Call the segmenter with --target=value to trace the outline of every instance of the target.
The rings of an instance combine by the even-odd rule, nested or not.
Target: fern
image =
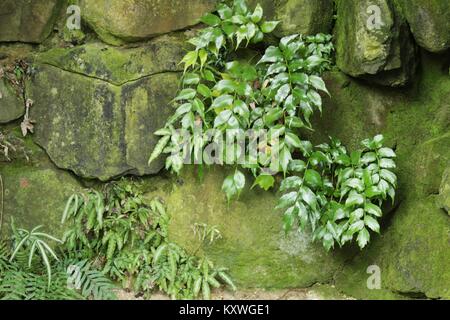
[[[86,298],[92,298],[95,300],[112,300],[117,298],[114,292],[115,287],[111,280],[106,277],[103,272],[97,270],[91,263],[86,260],[80,261],[73,264],[67,269],[69,278],[71,285],[80,291],[82,296]]]

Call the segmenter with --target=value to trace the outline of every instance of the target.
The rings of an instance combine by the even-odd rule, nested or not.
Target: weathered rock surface
[[[163,166],[163,159],[148,166],[148,158],[158,140],[152,133],[162,127],[172,110],[169,104],[177,92],[179,75],[177,62],[182,58],[182,42],[172,37],[165,37],[140,48],[130,49],[116,48],[98,44],[92,44],[67,50],[56,50],[45,53],[38,58],[37,73],[28,86],[28,95],[35,103],[30,116],[37,122],[35,138],[58,167],[71,170],[81,177],[108,180],[114,177],[130,173],[142,175],[157,173]]]
[[[438,198],[438,205],[441,209],[445,210],[450,216],[450,162],[449,160],[449,165],[447,169],[444,173],[443,179],[441,184],[440,191]]]
[[[2,0],[0,3],[0,42],[22,42],[39,43],[43,41],[50,33],[58,11],[63,1],[59,0]]]
[[[6,123],[15,120],[19,118],[23,115],[25,111],[25,107],[24,102],[22,98],[18,97],[14,89],[9,85],[5,79],[0,79],[0,123]]]
[[[450,48],[450,2],[446,0],[429,0],[425,1],[421,0],[398,0],[401,6],[417,42],[420,46],[431,52],[440,52]]]
[[[249,3],[253,9],[259,3],[263,7],[266,19],[271,20],[277,20],[281,22],[274,33],[278,36],[284,36],[298,33],[306,35],[314,35],[318,33],[330,33],[332,24],[334,4],[332,0],[250,0]]]
[[[335,30],[336,46],[336,63],[341,70],[350,76],[365,78],[381,85],[394,86],[401,86],[407,84],[415,73],[417,63],[416,58],[416,50],[414,42],[406,21],[391,0],[378,0],[374,1],[364,0],[341,0],[337,2],[338,17]]]
[[[12,216],[17,227],[21,227],[29,229],[33,228],[39,225],[43,225],[43,231],[59,237],[63,235],[63,228],[60,223],[66,202],[72,193],[82,190],[80,184],[68,173],[61,170],[24,165],[15,163],[7,165],[0,163],[0,174],[3,178],[5,199],[4,200],[4,215],[5,220],[3,226],[6,233],[8,231]]]
[[[383,133],[386,139],[386,144],[396,149],[397,157],[397,173],[399,182],[396,209],[386,214],[382,221],[381,236],[372,236],[371,244],[346,265],[335,277],[336,288],[356,298],[407,298],[412,297],[449,298],[450,268],[450,219],[443,210],[438,194],[444,172],[449,167],[450,155],[450,99],[450,78],[441,69],[447,62],[438,57],[431,58],[427,55],[423,55],[422,81],[415,87],[408,90],[397,90],[378,88],[353,80],[339,73],[332,73],[327,76],[327,82],[332,98],[326,100],[324,108],[324,117],[317,120],[316,128],[321,137],[316,137],[317,141],[322,141],[329,135],[339,137],[353,148],[357,146],[357,142],[376,133]],[[367,286],[367,281],[371,274],[367,273],[367,268],[372,265],[380,266],[381,276],[381,290],[370,290]]]
[[[115,45],[146,39],[162,34],[181,29],[197,24],[200,18],[206,13],[214,10],[218,1],[216,0],[190,0],[190,1],[178,0],[78,0],[81,10],[83,19],[90,25],[104,42]]]
[[[228,204],[221,187],[227,171],[217,166],[205,171],[204,180],[200,181],[192,167],[187,167],[181,177],[169,179],[153,178],[146,183],[157,191],[146,194],[150,199],[159,194],[166,201],[171,218],[169,238],[194,253],[200,247],[199,254],[205,254],[217,264],[229,268],[234,281],[242,288],[279,288],[308,287],[315,283],[323,283],[329,281],[344,262],[344,256],[339,253],[326,253],[320,244],[311,242],[311,235],[294,233],[287,236],[283,230],[281,213],[275,210],[278,198],[275,194],[254,189],[244,191],[239,201]],[[210,245],[206,243],[202,244],[194,233],[192,227],[196,223],[205,223],[211,226],[216,226],[221,232],[223,238]]]

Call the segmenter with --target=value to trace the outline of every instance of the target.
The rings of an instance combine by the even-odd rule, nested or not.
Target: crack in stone
[[[47,62],[39,62],[39,64],[49,66],[58,69],[62,71],[92,79],[101,81],[116,87],[121,87],[130,83],[136,82],[145,79],[155,76],[163,74],[172,73],[177,74],[183,72],[181,71],[165,70],[157,72],[152,73],[147,75],[136,78],[121,82],[116,82],[99,77],[94,76],[72,70],[67,69]]]

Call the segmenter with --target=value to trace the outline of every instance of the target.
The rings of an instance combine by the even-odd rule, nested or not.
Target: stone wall
[[[157,194],[165,198],[172,216],[170,238],[183,246],[197,246],[190,227],[193,223],[200,222],[218,226],[224,238],[199,250],[220,264],[226,266],[240,287],[281,288],[308,287],[316,283],[334,284],[338,290],[356,298],[450,298],[450,223],[449,219],[450,81],[450,3],[446,0],[415,1],[411,0],[250,0],[251,4],[261,3],[268,17],[283,21],[276,32],[277,37],[297,32],[305,34],[333,33],[336,50],[336,68],[324,76],[332,98],[324,98],[324,115],[315,119],[316,132],[310,137],[319,143],[329,135],[337,136],[352,148],[362,139],[381,132],[398,154],[399,195],[396,205],[383,219],[382,232],[363,252],[351,247],[327,253],[307,235],[283,235],[280,213],[274,210],[277,193],[246,190],[240,200],[228,206],[220,188],[226,169],[216,168],[207,171],[203,180],[198,179],[194,168],[189,168],[178,178],[164,174],[162,158],[150,167],[146,163],[157,139],[151,134],[163,124],[172,111],[169,102],[175,95],[181,70],[179,62],[188,46],[185,40],[199,27],[198,20],[201,15],[214,10],[217,0],[116,0],[110,1],[88,0],[6,1],[0,3],[0,65],[5,66],[20,58],[32,63],[33,71],[25,85],[25,95],[20,95],[6,80],[0,80],[0,131],[20,138],[20,119],[25,113],[25,99],[34,100],[29,116],[35,121],[35,133],[21,140],[27,156],[16,151],[12,163],[0,158],[0,173],[4,181],[5,224],[13,217],[24,226],[43,224],[56,235],[61,233],[59,217],[68,196],[75,191],[123,176],[140,176],[148,199]],[[81,6],[82,29],[75,32],[65,28],[67,6],[75,4]],[[380,266],[382,273],[382,290],[367,290],[367,269],[371,264]],[[372,5],[378,5],[381,21],[373,20],[375,12],[366,10]],[[367,21],[382,23],[374,28]]]

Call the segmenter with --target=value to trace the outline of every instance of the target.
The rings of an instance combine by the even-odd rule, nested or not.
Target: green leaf
[[[349,187],[353,189],[355,189],[359,192],[365,191],[364,190],[364,184],[362,180],[355,178],[353,178],[346,181],[345,181],[343,185]]]
[[[316,171],[312,169],[308,169],[305,173],[305,174],[304,178],[306,183],[310,186],[314,188],[318,188],[322,186],[322,178],[320,174]]]
[[[163,151],[164,149],[167,145],[170,140],[171,136],[163,136],[158,142],[149,159],[148,164],[150,165],[155,160],[156,160]]]
[[[238,191],[235,185],[234,180],[234,176],[232,175],[226,177],[222,186],[222,191],[224,191],[226,195],[228,201],[229,201],[235,196],[238,194]]]
[[[368,215],[366,215],[364,219],[364,222],[367,227],[373,231],[377,233],[381,232],[380,231],[380,226],[378,222],[372,217]]]
[[[321,78],[317,76],[313,75],[309,77],[309,80],[312,86],[318,90],[324,91],[325,92],[329,95],[330,95],[322,78]]]
[[[365,228],[361,230],[358,235],[357,240],[359,247],[362,249],[367,245],[370,239],[370,235],[367,229]]]
[[[236,91],[237,85],[235,81],[231,80],[222,80],[218,82],[214,88],[214,90],[222,91],[223,92],[228,93],[232,93]]]
[[[295,221],[298,209],[294,206],[292,207],[291,207],[284,213],[283,218],[283,227],[286,233],[290,232],[291,231]]]
[[[211,106],[211,108],[215,109],[218,108],[222,108],[231,106],[233,103],[233,96],[229,95],[224,95],[220,96],[214,100]]]
[[[372,198],[380,195],[383,192],[376,186],[372,186],[365,190],[365,196],[369,198]]]
[[[274,31],[277,26],[280,22],[278,21],[265,21],[267,22],[263,22],[260,27],[262,32],[265,33],[270,33]]]
[[[267,62],[273,63],[278,62],[283,60],[283,56],[282,53],[279,48],[272,46],[268,48],[267,49],[263,57],[262,58],[258,63],[269,63]]]
[[[315,194],[311,191],[311,189],[305,186],[303,186],[300,190],[301,195],[304,202],[310,206],[313,210],[316,210],[317,206],[317,198]]]
[[[350,193],[350,194],[345,203],[347,207],[356,206],[362,205],[364,202],[364,196],[360,194],[356,193]]]
[[[275,97],[275,102],[280,103],[281,103],[286,99],[290,92],[290,85],[288,84],[284,84],[286,85],[281,86],[277,92],[276,96]]]
[[[365,225],[364,221],[360,220],[359,220],[350,225],[350,226],[348,230],[349,234],[352,235],[359,231],[363,229]]]
[[[261,175],[257,177],[254,183],[253,187],[257,185],[259,186],[266,191],[267,191],[274,186],[275,182],[275,180],[273,176],[269,175]]]
[[[320,65],[324,60],[322,58],[315,55],[311,55],[313,56],[309,56],[306,60],[306,63],[310,69],[314,68]]]
[[[198,74],[194,73],[186,73],[183,78],[183,84],[187,85],[191,85],[198,84],[200,81],[200,77]]]
[[[383,168],[380,172],[380,174],[381,178],[382,178],[390,183],[391,185],[396,186],[397,182],[397,177],[395,174],[388,170],[384,169]]]
[[[189,88],[187,89],[185,89],[180,92],[175,99],[175,101],[185,100],[189,100],[194,98],[196,95],[196,90]]]
[[[290,207],[296,202],[297,198],[297,192],[289,192],[291,193],[284,194],[279,200],[276,209],[281,209],[285,208]]]
[[[271,126],[274,122],[282,118],[283,114],[283,110],[280,108],[272,108],[274,109],[270,109],[268,113],[265,115],[264,116],[264,122],[267,126]]]
[[[382,148],[378,150],[378,155],[383,158],[395,158],[396,156],[395,152],[392,149],[388,148]]]
[[[300,148],[301,146],[301,141],[299,137],[295,134],[291,132],[287,132],[285,136],[285,142],[290,146],[294,148]]]
[[[361,159],[361,155],[362,155],[361,151],[356,151],[352,152],[350,156],[352,165],[356,166],[359,165]]]
[[[292,160],[292,156],[291,153],[287,147],[283,147],[279,155],[280,161],[280,165],[284,173],[286,173],[288,169],[288,166],[291,160]]]
[[[232,111],[228,110],[224,110],[215,118],[214,123],[214,127],[216,128],[222,125],[227,123],[232,115],[233,114]]]
[[[198,52],[196,51],[191,51],[187,53],[182,60],[182,63],[186,64],[185,65],[184,71],[186,72],[186,71],[190,66],[194,66],[195,65],[198,58]]]
[[[377,158],[376,153],[372,152],[367,152],[369,153],[366,153],[362,156],[361,161],[362,163],[367,164],[377,161]]]
[[[384,142],[384,136],[382,135],[378,135],[374,137],[373,141],[375,144],[376,148],[381,148]]]
[[[303,181],[300,177],[296,176],[290,176],[292,177],[285,178],[282,182],[280,187],[280,191],[283,192],[292,189],[298,189],[303,184],[302,181]]]
[[[379,207],[374,204],[370,203],[366,203],[365,206],[364,211],[368,213],[369,214],[373,215],[377,217],[381,217],[382,215],[382,211]]]
[[[209,13],[208,13],[201,18],[201,22],[202,22],[210,26],[216,26],[220,24],[221,23],[221,19],[217,16],[213,14]]]
[[[199,84],[197,88],[198,93],[200,93],[203,97],[208,98],[210,98],[212,94],[211,95],[211,91],[206,85],[202,84]]]
[[[386,169],[395,169],[396,167],[396,166],[395,162],[391,159],[384,158],[380,160],[380,167]]]
[[[309,78],[307,74],[303,73],[294,73],[290,75],[290,79],[292,83],[299,85],[303,85],[307,84]]]
[[[306,167],[306,163],[304,161],[300,160],[293,160],[289,163],[288,170],[291,172],[298,172],[296,173],[302,172],[304,171]]]
[[[233,12],[231,8],[225,4],[221,3],[218,7],[218,9],[217,11],[221,19],[225,20],[231,18],[233,14]]]
[[[255,23],[259,23],[261,20],[263,16],[263,9],[259,3],[258,3],[251,17],[251,20]]]

